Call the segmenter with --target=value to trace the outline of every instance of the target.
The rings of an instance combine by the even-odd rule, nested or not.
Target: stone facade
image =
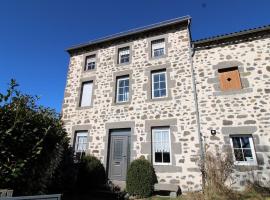
[[[252,167],[236,167],[235,177],[237,177],[237,182],[233,185],[237,188],[243,184],[243,181],[254,177],[249,177],[251,168],[256,179],[260,180],[266,183],[270,181],[270,93],[270,35],[267,34],[262,37],[249,39],[238,41],[237,39],[232,43],[225,44],[226,42],[205,48],[201,48],[195,49],[194,60],[193,58],[196,77],[198,101],[201,127],[201,132],[203,136],[205,145],[212,150],[229,147],[231,147],[230,143],[229,136],[233,134],[244,135],[252,135],[257,159],[258,166]],[[233,67],[238,66],[242,85],[242,89],[236,91],[222,92],[219,88],[219,82],[217,76],[217,69],[222,68]],[[216,135],[211,135],[211,130],[216,130]]]
[[[154,165],[160,183],[179,185],[183,191],[194,190],[200,190],[202,181],[201,173],[198,166],[201,150],[198,128],[200,128],[204,144],[213,149],[229,146],[229,135],[233,133],[240,134],[253,134],[254,141],[258,163],[256,167],[256,173],[264,180],[269,180],[270,150],[270,98],[269,94],[270,76],[270,41],[269,37],[240,42],[235,44],[221,45],[205,48],[195,48],[192,55],[192,43],[190,39],[189,19],[174,26],[168,25],[147,31],[143,34],[135,34],[115,40],[108,41],[95,45],[90,45],[70,51],[70,60],[62,112],[65,127],[73,144],[75,132],[79,130],[88,130],[88,140],[87,153],[97,156],[108,169],[108,147],[110,130],[116,128],[131,128],[130,161],[143,155],[152,162],[151,137],[151,128],[159,126],[170,126],[172,165]],[[242,85],[242,90],[231,92],[222,92],[219,87],[217,73],[218,68],[230,67],[235,65],[239,67]],[[161,99],[151,99],[151,70],[167,69],[168,97]],[[129,75],[130,79],[130,100],[123,104],[115,103],[116,76]],[[82,81],[93,80],[93,90],[92,105],[85,108],[78,107],[79,103]],[[151,58],[151,40],[164,38],[166,46],[166,55],[156,59]],[[129,46],[131,54],[130,63],[123,65],[116,64],[118,48]],[[91,71],[84,71],[85,57],[93,53],[96,55],[96,69]],[[238,170],[239,181],[235,186],[241,185],[241,176],[246,176],[245,172]],[[216,130],[216,135],[211,135],[211,130]],[[199,115],[199,122],[196,120]]]
[[[89,125],[89,153],[96,156],[106,165],[107,160],[108,132],[107,125],[113,123],[115,128],[127,128],[134,124],[134,128],[131,139],[131,160],[138,158],[143,155],[151,161],[151,127],[158,126],[170,126],[172,147],[172,165],[166,166],[167,165],[154,166],[160,183],[176,184],[181,185],[182,189],[191,190],[200,189],[201,181],[199,169],[195,161],[198,160],[199,153],[195,111],[192,84],[189,46],[190,48],[189,34],[187,26],[178,26],[159,31],[134,39],[126,40],[119,43],[108,44],[107,46],[71,55],[63,107],[63,118],[67,132],[74,138],[75,127]],[[168,97],[164,99],[152,100],[150,95],[151,89],[151,70],[166,69],[168,82]],[[114,102],[116,80],[116,76],[130,74],[131,94],[131,100],[127,103],[123,105],[119,105]],[[91,107],[87,108],[78,108],[79,95],[82,80],[94,80],[93,99],[93,103]],[[158,37],[166,38],[167,53],[165,57],[154,59],[149,59],[150,42]],[[132,59],[130,63],[126,65],[118,65],[115,61],[115,57],[118,47],[126,43],[130,46]],[[84,55],[92,51],[96,52],[98,59],[96,70],[87,72],[83,71]]]

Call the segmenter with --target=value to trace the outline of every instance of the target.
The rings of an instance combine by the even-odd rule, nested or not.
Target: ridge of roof
[[[222,40],[229,39],[235,37],[237,37],[251,34],[265,31],[269,31],[270,29],[270,24],[268,25],[266,25],[253,28],[247,29],[242,30],[234,32],[223,34],[218,35],[204,38],[192,41],[196,49],[196,46],[205,46],[203,45],[215,42]]]
[[[177,24],[191,19],[192,18],[188,15],[184,16],[167,20],[152,24],[136,28],[110,35],[96,39],[92,40],[88,42],[77,45],[71,46],[71,47],[66,49],[66,51],[70,53],[75,50],[94,45],[101,43],[106,42],[128,36],[133,35],[144,32],[152,30],[166,26]]]

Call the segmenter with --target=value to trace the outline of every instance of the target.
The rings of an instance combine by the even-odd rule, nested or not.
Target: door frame
[[[131,155],[131,133],[132,129],[130,128],[117,128],[115,129],[109,129],[109,134],[108,139],[107,150],[108,150],[107,155],[107,159],[106,172],[108,180],[110,177],[109,178],[111,168],[110,164],[111,154],[111,142],[112,136],[127,136],[127,156],[126,163],[127,161],[126,167],[126,171],[127,173],[127,169],[130,163]],[[124,181],[126,180],[126,176],[124,179],[125,180],[118,180],[120,181]]]

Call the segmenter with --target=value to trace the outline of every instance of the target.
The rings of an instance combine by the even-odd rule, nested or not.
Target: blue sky
[[[111,34],[173,18],[188,15],[192,16],[192,35],[193,39],[198,39],[224,33],[227,33],[249,28],[270,24],[270,0],[129,0],[56,0],[0,0],[0,91],[3,92],[6,88],[8,83],[11,78],[15,78],[20,84],[20,90],[26,93],[40,96],[40,104],[53,108],[60,112],[62,103],[68,65],[69,57],[65,49],[73,45]]]

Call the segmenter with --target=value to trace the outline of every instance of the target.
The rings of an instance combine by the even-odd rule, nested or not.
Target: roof
[[[65,50],[70,53],[83,48],[88,47],[106,42],[120,39],[125,37],[134,35],[142,33],[149,31],[152,31],[161,28],[178,24],[182,23],[191,19],[191,17],[187,15],[187,16],[176,18],[168,20],[142,27],[133,29],[115,34],[104,37],[81,44],[73,46]]]
[[[270,25],[266,25],[266,26],[257,27],[257,28],[248,29],[236,32],[229,33],[206,38],[193,41],[194,47],[197,48],[205,48],[216,45],[222,43],[222,44],[234,41],[238,39],[247,38],[252,38],[259,37],[261,34],[270,33]]]

